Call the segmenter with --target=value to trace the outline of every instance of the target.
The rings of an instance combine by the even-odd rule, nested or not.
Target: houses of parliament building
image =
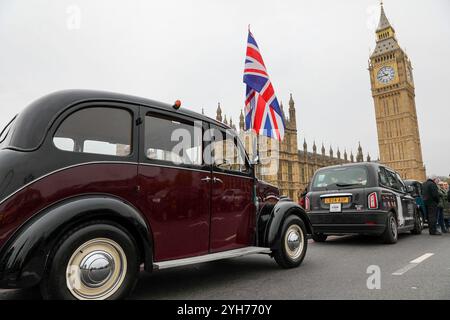
[[[426,177],[425,168],[423,164],[421,146],[415,102],[415,90],[411,62],[406,54],[399,46],[394,28],[389,22],[381,2],[381,11],[379,23],[376,32],[376,46],[369,58],[369,71],[372,95],[374,101],[380,157],[378,161],[398,171],[404,179],[412,179],[424,181]],[[276,146],[279,156],[277,173],[267,175],[257,174],[264,180],[278,186],[282,195],[286,195],[295,201],[307,185],[317,169],[326,166],[355,162],[371,161],[370,156],[364,157],[361,145],[358,146],[356,157],[351,152],[349,157],[345,149],[343,155],[338,148],[335,154],[331,146],[327,154],[323,143],[319,153],[315,141],[312,146],[312,152],[308,150],[307,142],[303,140],[303,147],[299,150],[298,141],[295,104],[291,94],[289,101],[288,117],[282,105],[283,116],[286,126],[284,139]],[[241,110],[239,125],[239,134],[249,154],[255,154],[252,149],[252,133],[244,129],[244,117]],[[276,141],[259,135],[257,144],[268,149],[265,154],[270,157],[270,151]],[[216,120],[223,122],[238,131],[230,119],[229,123],[224,115],[223,119],[220,104],[217,109]]]

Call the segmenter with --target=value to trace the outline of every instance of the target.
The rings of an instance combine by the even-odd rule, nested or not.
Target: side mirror
[[[415,197],[416,195],[417,197],[415,190],[415,188],[413,186],[409,185],[408,187],[407,185],[407,189],[406,187],[408,193]]]

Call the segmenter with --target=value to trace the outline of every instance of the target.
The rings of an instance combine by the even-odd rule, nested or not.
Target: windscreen
[[[368,175],[366,167],[358,166],[360,167],[340,167],[323,169],[317,172],[314,178],[313,185],[313,190],[326,190],[355,187],[363,187],[367,185],[368,179]]]

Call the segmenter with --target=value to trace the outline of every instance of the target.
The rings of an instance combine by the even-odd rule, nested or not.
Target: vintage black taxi
[[[181,107],[179,101],[173,105],[121,94],[83,90],[70,90],[51,94],[34,102],[17,115],[3,130],[0,140],[0,288],[21,288],[39,285],[45,299],[116,299],[125,297],[133,290],[141,267],[150,271],[257,253],[271,255],[282,268],[298,267],[304,259],[308,245],[307,236],[313,232],[304,209],[292,201],[281,199],[277,188],[255,178],[255,169],[235,132],[221,123]],[[230,157],[222,157],[221,150],[230,150]]]

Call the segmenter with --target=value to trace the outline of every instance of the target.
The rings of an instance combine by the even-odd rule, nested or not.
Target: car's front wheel
[[[299,266],[302,262],[306,254],[307,248],[307,230],[302,220],[298,216],[291,215],[286,218],[282,226],[281,232],[281,236],[278,242],[278,247],[273,252],[274,258],[279,265],[284,268],[291,268]]]
[[[41,284],[41,291],[44,298],[49,299],[67,299],[90,300],[119,299],[126,297],[132,290],[136,282],[139,269],[139,255],[133,238],[124,230],[118,226],[101,222],[84,225],[70,231],[59,243]]]

